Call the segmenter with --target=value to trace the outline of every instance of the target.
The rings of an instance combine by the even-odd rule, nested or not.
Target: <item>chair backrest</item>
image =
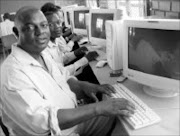
[[[17,42],[17,38],[13,35],[15,34],[9,34],[11,35],[2,36],[1,38],[3,47],[6,49],[11,49],[11,46],[12,44]]]

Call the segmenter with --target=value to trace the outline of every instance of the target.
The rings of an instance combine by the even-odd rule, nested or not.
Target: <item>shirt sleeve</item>
[[[67,64],[76,58],[76,55],[75,57],[74,52],[68,52],[64,54],[63,59],[64,64]]]
[[[21,128],[30,134],[34,135],[43,136],[49,134],[51,131],[51,135],[61,135],[61,130],[58,124],[57,114],[57,110],[61,108],[62,107],[53,107],[48,100],[45,99],[42,93],[38,91],[32,82],[24,73],[19,70],[12,70],[8,72],[8,74],[4,77],[8,77],[7,79],[3,79],[3,80],[8,82],[3,82],[2,92],[1,96],[4,114],[5,112],[9,118],[13,119],[13,123],[14,122]]]
[[[89,63],[88,62],[87,58],[84,57],[82,58],[81,59],[77,61],[73,64],[66,66],[67,70],[69,71],[71,75],[78,75],[80,72],[81,74],[81,72],[84,67],[85,66]]]
[[[70,51],[71,51],[74,45],[74,42],[70,40],[67,44],[68,48],[69,46]]]

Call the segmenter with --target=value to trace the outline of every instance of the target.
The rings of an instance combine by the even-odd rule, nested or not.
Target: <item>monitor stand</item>
[[[179,95],[178,90],[168,90],[160,89],[148,86],[143,85],[143,89],[146,94],[157,97],[167,98],[174,97]]]

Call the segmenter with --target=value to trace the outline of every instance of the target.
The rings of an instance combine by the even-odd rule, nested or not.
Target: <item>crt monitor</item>
[[[124,21],[123,54],[123,72],[126,77],[142,84],[143,84],[143,88],[146,93],[153,96],[162,97],[171,97],[179,95],[180,83],[180,37],[179,39],[180,33],[180,20],[158,19],[128,19]]]
[[[72,28],[74,33],[81,35],[85,35],[87,36],[86,22],[86,18],[85,17],[88,12],[89,14],[89,8],[87,7],[80,7],[73,9],[71,13],[72,13]]]
[[[121,19],[122,15],[120,14],[122,14],[121,10],[117,9],[91,9],[89,15],[89,38],[91,43],[99,46],[104,46],[105,48],[106,44],[106,37],[105,26],[105,22],[108,20],[116,20]]]
[[[73,9],[79,6],[76,4],[72,5],[62,7],[63,15],[64,13],[64,18],[65,26],[70,28],[71,26],[71,14],[70,14]]]

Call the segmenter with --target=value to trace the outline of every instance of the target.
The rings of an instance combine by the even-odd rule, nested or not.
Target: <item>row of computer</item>
[[[144,89],[147,93],[155,96],[164,97],[170,97],[179,95],[180,81],[180,21],[173,19],[167,19],[133,18],[125,18],[122,11],[118,9],[90,9],[86,7],[77,7],[75,8],[67,8],[63,10],[64,12],[65,22],[66,26],[70,26],[73,32],[82,35],[86,35],[91,43],[91,45],[95,45],[106,48],[107,61],[111,69],[115,71],[118,70],[123,69],[123,75],[129,79],[133,80],[140,83],[144,85]]]

